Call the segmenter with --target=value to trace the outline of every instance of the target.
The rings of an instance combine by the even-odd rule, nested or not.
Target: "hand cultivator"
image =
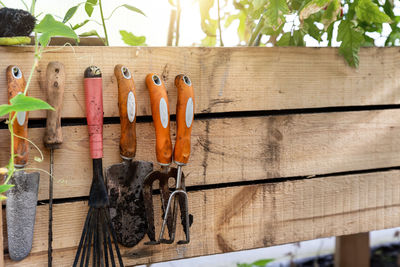
[[[190,240],[189,228],[191,223],[188,208],[188,199],[186,191],[184,175],[182,172],[182,167],[187,164],[190,154],[190,142],[192,125],[194,113],[194,93],[190,79],[184,75],[178,75],[175,79],[175,85],[178,91],[178,98],[176,111],[177,115],[177,129],[176,142],[174,150],[174,161],[179,168],[169,168],[172,161],[172,144],[170,136],[169,107],[166,89],[164,84],[156,74],[149,74],[146,78],[146,82],[150,95],[153,120],[156,134],[156,152],[157,160],[161,166],[160,170],[151,172],[145,179],[143,189],[143,194],[145,203],[148,225],[148,229],[147,233],[150,241],[145,244],[171,243],[175,241],[176,224],[178,208],[178,202],[180,207],[181,217],[181,222],[187,239],[178,242],[178,244],[187,244]],[[161,195],[162,208],[164,213],[162,226],[158,241],[155,240],[154,212],[152,198],[152,185],[155,180],[159,180]],[[175,179],[176,183],[175,191],[170,194],[167,181],[171,178]],[[169,239],[163,239],[165,226],[167,226],[169,234]],[[173,210],[170,209],[173,204]]]

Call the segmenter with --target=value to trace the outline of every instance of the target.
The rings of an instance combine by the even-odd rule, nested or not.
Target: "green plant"
[[[232,14],[226,14],[217,19],[223,20],[226,28],[231,26],[236,19],[239,23],[237,30],[238,35],[241,42],[251,46],[257,45],[288,46],[305,46],[304,36],[315,39],[320,44],[333,46],[335,41],[340,42],[339,52],[346,60],[350,66],[357,67],[359,63],[358,53],[361,46],[373,46],[375,40],[369,36],[373,33],[377,33],[386,39],[385,46],[397,46],[400,39],[400,17],[394,13],[394,2],[389,0],[289,0],[234,0],[233,5],[236,11]],[[201,21],[202,29],[208,36],[203,40],[202,45],[212,46],[216,45],[216,39],[217,20],[210,19],[209,12],[215,5],[214,0],[200,0]],[[383,36],[383,28],[384,24],[390,25],[391,31],[388,36]],[[266,36],[266,41],[261,42],[261,36]],[[337,34],[334,33],[337,25]]]
[[[118,9],[123,8],[142,15],[146,16],[143,11],[131,5],[125,4],[115,7],[108,17],[105,17],[103,11],[102,0],[87,0],[84,2],[82,2],[70,8],[66,13],[63,20],[63,23],[67,23],[74,15],[80,6],[84,6],[85,11],[88,17],[88,18],[81,22],[75,25],[71,25],[72,30],[76,30],[87,24],[89,22],[95,22],[103,27],[104,35],[104,43],[107,47],[109,44],[109,39],[108,37],[106,23]],[[136,46],[145,44],[145,36],[136,36],[132,33],[125,31],[120,31],[123,40],[126,44]],[[91,18],[95,7],[99,8],[101,19],[101,23]],[[99,32],[93,30],[80,34],[80,36],[96,36],[100,38]]]
[[[16,96],[10,100],[10,104],[6,104],[0,105],[0,116],[8,115],[8,120],[5,122],[8,124],[8,128],[10,132],[10,159],[8,165],[0,169],[0,174],[4,175],[7,174],[7,177],[3,185],[0,185],[0,194],[5,192],[14,185],[8,183],[10,179],[16,170],[14,164],[14,159],[16,156],[14,149],[14,136],[13,125],[17,116],[17,112],[23,112],[44,109],[53,109],[49,104],[42,100],[32,97],[26,96],[35,70],[51,38],[55,36],[61,36],[73,38],[78,40],[78,37],[74,31],[69,27],[60,22],[55,20],[52,15],[48,14],[35,26],[34,32],[35,36],[35,44],[34,61],[23,93]],[[32,1],[31,9],[32,15],[35,7],[35,0]],[[41,158],[34,157],[36,161],[42,161],[43,157],[40,149]],[[1,195],[0,199],[4,199],[5,197]],[[28,141],[37,148],[29,139]],[[17,138],[23,138],[18,136],[17,136]]]
[[[264,267],[269,263],[274,261],[274,259],[260,259],[262,260],[258,260],[251,263],[237,263],[237,267]]]

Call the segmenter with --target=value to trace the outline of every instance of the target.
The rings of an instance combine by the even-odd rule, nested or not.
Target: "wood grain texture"
[[[338,53],[337,48],[269,48],[247,47],[224,48],[128,47],[73,47],[66,47],[55,51],[53,46],[43,57],[36,72],[44,72],[49,61],[60,61],[65,65],[67,84],[66,82],[64,107],[62,117],[84,117],[84,105],[83,72],[86,67],[93,64],[102,68],[104,84],[104,107],[105,117],[118,117],[117,94],[117,84],[113,73],[114,65],[125,64],[132,72],[137,85],[138,115],[151,115],[149,97],[145,85],[145,75],[152,72],[158,73],[166,83],[171,105],[171,114],[175,114],[176,92],[173,84],[176,74],[185,73],[191,78],[195,92],[196,106],[196,113],[260,110],[268,110],[323,107],[393,104],[400,104],[400,57],[399,48],[361,48],[360,53],[360,67],[356,69],[351,68]],[[27,76],[33,61],[33,47],[0,47],[1,58],[0,71],[5,70],[7,64],[17,64]],[[45,99],[45,92],[39,88],[39,73],[35,73],[30,90],[30,95]],[[37,117],[45,118],[45,111],[32,112],[32,118]],[[5,76],[0,74],[0,88],[6,88]],[[6,103],[6,94],[0,94],[0,103]]]
[[[336,237],[335,248],[335,253],[334,257],[335,263],[335,267],[369,267],[371,259],[369,236],[369,232],[365,233],[360,233],[349,235],[340,236]]]
[[[400,166],[400,122],[399,109],[386,110],[275,116],[194,120],[192,139],[192,151],[190,161],[184,168],[187,185],[202,185],[298,176],[308,176],[358,170]],[[92,175],[92,164],[89,154],[87,126],[72,126],[63,128],[64,142],[60,149],[54,151],[54,198],[62,198],[88,196]],[[155,135],[152,123],[137,123],[137,159],[156,162],[155,155]],[[119,151],[119,124],[104,126],[104,167],[120,162]],[[38,167],[49,170],[49,154],[42,144],[44,128],[29,129],[29,135],[45,154],[45,160],[41,163],[34,162],[33,157],[39,155],[31,145],[29,167]],[[38,199],[48,199],[48,175],[42,172]],[[5,134],[6,130],[0,130],[0,151],[8,151],[9,134]],[[0,166],[7,165],[9,152],[0,154]],[[175,124],[171,123],[171,129],[175,130]],[[171,138],[175,140],[174,131]]]
[[[400,224],[400,170],[355,175],[337,176],[290,181],[275,183],[212,189],[201,191],[189,192],[189,210],[195,216],[191,232],[192,239],[189,245],[172,245],[144,246],[143,241],[137,246],[131,249],[124,248],[122,252],[126,265],[149,263],[205,255],[250,249],[331,236],[346,235],[380,229],[395,227]],[[70,266],[79,240],[87,209],[87,201],[54,205],[54,255],[57,266]],[[32,255],[24,261],[16,263],[6,258],[6,266],[45,266],[47,258],[47,205],[38,206],[34,241]],[[159,207],[156,214],[157,231],[159,231],[161,221]],[[183,237],[183,231],[178,227],[178,239]]]

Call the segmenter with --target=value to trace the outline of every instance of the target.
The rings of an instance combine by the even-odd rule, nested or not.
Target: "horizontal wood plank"
[[[307,179],[274,183],[213,189],[201,191],[189,192],[189,208],[194,217],[194,222],[191,228],[192,241],[187,245],[172,245],[144,246],[142,241],[137,247],[122,250],[126,265],[149,263],[198,256],[270,246],[299,241],[332,236],[344,235],[394,227],[400,225],[400,170],[354,175]],[[54,205],[54,235],[55,263],[59,266],[70,266],[79,240],[87,209],[86,201]],[[6,266],[47,266],[47,205],[38,207],[34,241],[32,256],[21,262],[12,262],[6,257]],[[182,230],[178,229],[178,238],[182,238]],[[155,218],[160,218],[158,208]],[[158,231],[161,220],[157,220]]]
[[[349,171],[400,166],[400,122],[399,109],[385,110],[274,116],[196,120],[193,127],[191,158],[189,164],[184,167],[187,185],[202,185],[298,176],[308,176]],[[87,127],[82,126],[63,127],[64,135],[64,143],[61,149],[56,150],[54,156],[55,163],[54,167],[55,175],[54,194],[55,198],[63,198],[87,196],[92,177],[91,159],[89,155]],[[155,161],[155,137],[152,123],[141,123],[137,125],[138,149],[136,158],[142,160]],[[120,162],[119,153],[119,124],[104,126],[104,167]],[[34,162],[33,157],[39,154],[31,147],[31,166],[49,170],[49,152],[42,146],[43,128],[30,129],[30,136],[45,153],[45,160],[41,163]],[[0,164],[4,166],[8,161],[8,136],[1,129],[0,134],[0,149],[5,152],[0,154]],[[42,172],[41,177],[39,199],[48,199],[48,175]],[[175,128],[174,123],[171,128]]]
[[[44,54],[32,81],[29,95],[45,99],[46,93],[39,86],[40,77],[45,71],[49,61],[62,61],[65,66],[67,83],[66,84],[63,117],[84,117],[84,105],[83,72],[87,66],[94,64],[100,67],[103,72],[104,98],[104,112],[107,117],[118,117],[117,98],[117,86],[113,71],[115,64],[125,64],[132,70],[137,89],[138,115],[151,115],[148,95],[144,80],[147,74],[153,72],[158,73],[165,81],[168,90],[171,112],[175,113],[176,91],[173,84],[174,78],[177,74],[186,73],[192,80],[194,86],[196,103],[195,109],[196,113],[286,109],[370,105],[400,104],[400,57],[399,48],[361,48],[360,53],[360,67],[356,69],[350,67],[339,54],[336,48],[264,48],[244,47],[226,48],[122,47],[72,47],[56,48],[52,47]],[[0,71],[4,71],[9,64],[18,65],[28,78],[33,58],[33,47],[0,47],[1,62]],[[46,116],[44,111],[34,111],[31,117],[42,118]],[[0,75],[0,88],[7,88],[5,75]],[[0,103],[7,103],[7,95],[5,91],[0,96]]]

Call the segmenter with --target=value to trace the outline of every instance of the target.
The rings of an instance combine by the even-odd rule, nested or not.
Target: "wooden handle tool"
[[[47,102],[56,110],[47,110],[47,117],[45,135],[43,140],[46,147],[50,149],[55,149],[59,148],[63,141],[63,137],[61,127],[61,113],[63,105],[63,99],[65,84],[65,69],[63,64],[59,62],[50,62],[47,67],[45,85],[47,89]]]
[[[169,106],[168,101],[167,92],[164,84],[157,74],[152,73],[147,75],[146,80],[146,84],[149,91],[151,104],[152,114],[156,135],[156,154],[158,163],[163,166],[167,166],[171,164],[172,160],[172,144],[170,134]]]
[[[9,105],[12,98],[19,94],[23,94],[26,84],[22,71],[16,66],[10,65],[12,66],[8,66],[6,73],[8,85],[8,99]],[[17,155],[14,160],[16,167],[22,167],[26,165],[28,160],[28,142],[26,139],[22,139],[14,135],[14,153]],[[18,112],[16,116],[16,120],[14,121],[13,128],[14,134],[22,137],[27,138],[28,136],[28,112]],[[12,112],[10,118],[13,118],[15,112]]]
[[[121,129],[120,146],[120,154],[123,159],[134,159],[136,152],[136,114],[137,110],[136,97],[136,92],[133,78],[128,68],[122,65],[116,65],[114,69],[114,73],[117,79],[118,87],[118,102],[120,118]]]
[[[194,91],[190,79],[185,75],[182,74],[175,77],[175,87],[176,85],[178,95],[176,109],[176,114],[177,128],[176,141],[174,149],[174,162],[178,165],[183,165],[187,164],[190,156],[191,144],[191,138],[192,124],[194,117]]]

